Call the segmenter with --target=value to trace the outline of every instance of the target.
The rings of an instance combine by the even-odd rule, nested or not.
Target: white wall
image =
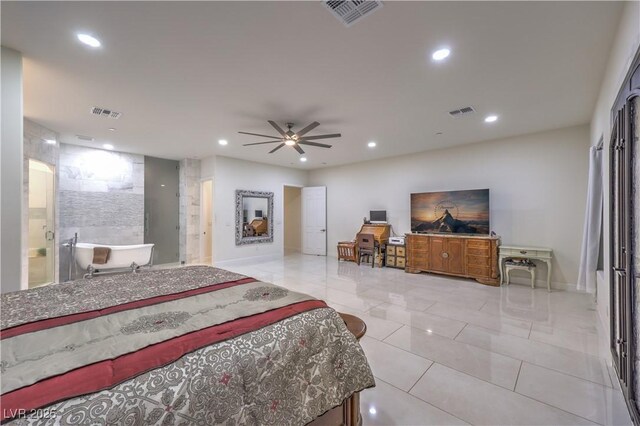
[[[517,244],[552,247],[554,254],[552,282],[559,284],[576,285],[586,192],[589,138],[589,128],[587,125],[409,155],[339,167],[310,171],[309,185],[327,185],[329,255],[336,256],[334,248],[339,241],[353,238],[371,209],[386,209],[388,219],[397,235],[410,231],[410,193],[449,190],[490,188],[491,216],[491,227],[502,239],[502,244]]]
[[[0,292],[6,292],[20,290],[21,286],[22,262],[22,237],[21,237],[23,181],[23,108],[22,55],[14,50],[1,47],[1,124],[1,142],[0,157],[1,167],[0,182],[1,211],[0,278]]]
[[[615,40],[611,48],[607,68],[602,82],[598,99],[591,123],[591,144],[596,145],[600,139],[604,138],[603,161],[604,165],[603,170],[604,206],[608,206],[610,202],[608,190],[609,186],[609,154],[608,147],[611,128],[611,109],[636,53],[640,47],[640,2],[636,1],[626,2]],[[604,215],[604,280],[598,280],[597,295],[597,308],[602,328],[608,336],[609,330],[609,274],[605,272],[610,270],[609,253],[609,226],[610,218],[608,208],[604,208]]]
[[[202,177],[212,177],[205,175],[214,171],[214,251],[215,262],[219,262],[248,257],[265,256],[281,256],[284,251],[283,222],[283,185],[288,184],[301,186],[306,184],[307,172],[303,170],[267,165],[224,157],[206,158],[202,160],[203,172]],[[274,211],[273,215],[274,225],[274,243],[251,244],[242,246],[235,246],[235,193],[237,189],[245,190],[266,191],[274,193]]]

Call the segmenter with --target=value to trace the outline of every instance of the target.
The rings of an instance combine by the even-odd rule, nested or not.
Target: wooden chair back
[[[368,253],[373,254],[375,249],[375,238],[373,234],[365,234],[359,233],[357,236],[357,240],[358,246],[360,253]]]

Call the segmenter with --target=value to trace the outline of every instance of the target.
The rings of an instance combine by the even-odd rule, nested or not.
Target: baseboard
[[[583,293],[582,291],[577,290],[577,285],[574,283],[566,283],[551,281],[551,289],[555,290],[572,292]],[[530,278],[526,277],[518,277],[510,276],[510,283],[514,283],[520,285],[525,285],[530,287],[531,282]],[[546,280],[535,280],[535,288],[547,288],[547,284]],[[507,281],[503,281],[503,283]]]
[[[282,252],[278,254],[274,254],[255,256],[251,256],[239,258],[229,259],[220,261],[216,260],[213,261],[213,265],[217,267],[229,266],[237,263],[244,264],[249,260],[252,261],[265,261],[281,259],[283,256]]]

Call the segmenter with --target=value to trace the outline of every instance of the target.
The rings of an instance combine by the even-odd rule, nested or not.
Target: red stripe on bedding
[[[256,279],[248,277],[239,280],[220,283],[172,294],[162,295],[130,302],[97,310],[83,312],[31,322],[5,329],[0,331],[0,340],[28,333],[47,329],[59,326],[107,315],[118,312],[152,305],[224,289],[235,286],[258,281]]]
[[[10,418],[9,413],[18,413],[20,409],[33,410],[66,399],[107,389],[147,371],[161,367],[177,360],[186,354],[207,346],[259,329],[300,313],[327,306],[323,301],[313,300],[297,303],[262,313],[220,324],[177,337],[110,360],[106,360],[82,367],[60,375],[46,379],[34,384],[2,395],[2,421]]]

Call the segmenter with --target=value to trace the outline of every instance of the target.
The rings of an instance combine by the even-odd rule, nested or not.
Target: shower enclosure
[[[29,164],[28,207],[28,287],[32,288],[54,282],[55,261],[54,257],[55,215],[54,209],[55,199],[55,178],[54,167],[42,162],[30,159]]]

